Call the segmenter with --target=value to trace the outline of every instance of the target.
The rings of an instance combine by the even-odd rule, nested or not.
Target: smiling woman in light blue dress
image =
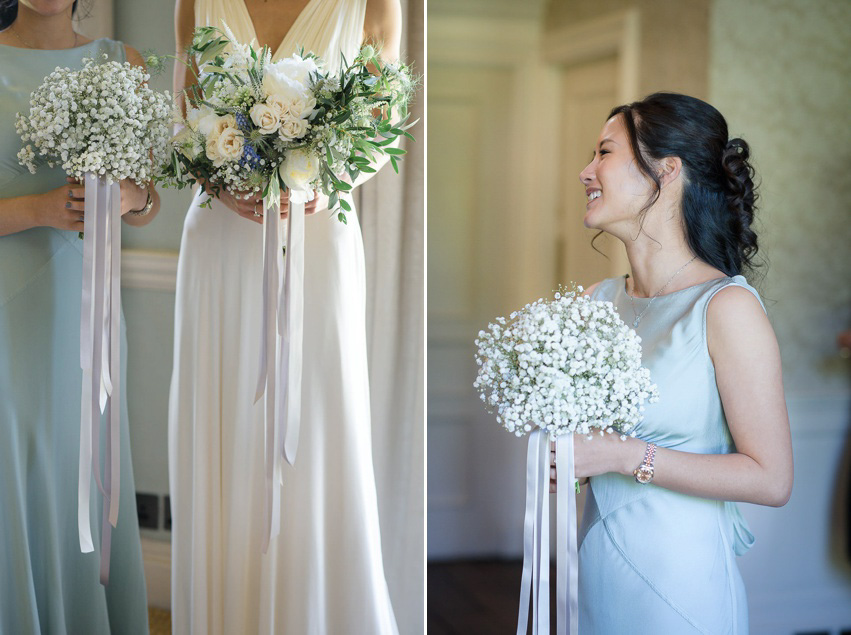
[[[138,53],[108,38],[90,41],[72,32],[72,0],[29,0],[15,7],[0,31],[0,439],[0,633],[20,635],[50,634],[139,634],[148,633],[146,600],[125,407],[122,412],[121,501],[118,525],[112,533],[110,577],[107,587],[99,585],[100,552],[81,554],[77,529],[77,478],[79,450],[81,384],[79,328],[82,268],[82,191],[69,183],[61,169],[43,166],[34,175],[18,164],[16,153],[22,144],[15,131],[15,113],[29,111],[29,95],[56,66],[80,67],[83,59],[106,54],[113,60],[138,59]],[[148,197],[144,188],[122,184],[122,212],[143,208]],[[92,528],[99,546],[100,504],[92,505]],[[124,216],[127,223],[147,223],[156,212],[157,203],[146,217]],[[101,500],[93,485],[92,500]],[[122,328],[122,349],[127,349]]]
[[[776,339],[756,290],[745,279],[758,248],[753,223],[755,193],[747,143],[740,139],[729,139],[725,118],[709,104],[683,95],[658,92],[639,102],[613,109],[602,130],[592,160],[580,175],[588,200],[584,224],[611,234],[624,242],[633,274],[596,283],[587,291],[593,299],[612,302],[624,321],[635,328],[642,341],[643,360],[659,390],[659,402],[648,405],[635,437],[623,442],[615,435],[576,437],[576,477],[590,477],[590,488],[579,538],[579,631],[584,635],[642,632],[664,635],[748,633],[746,594],[735,560],[754,542],[734,500],[780,507],[790,498],[793,476],[791,443]]]

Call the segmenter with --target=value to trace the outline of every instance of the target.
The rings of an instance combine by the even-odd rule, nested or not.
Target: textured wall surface
[[[639,91],[641,96],[660,90],[675,91],[706,99],[707,90],[708,26],[711,0],[691,0],[684,2],[677,0],[549,0],[545,9],[545,29],[557,28],[570,24],[574,24],[633,8],[640,10],[641,41]]]
[[[710,101],[727,117],[731,135],[740,135],[752,145],[756,167],[761,178],[761,244],[771,262],[762,291],[781,346],[787,394],[829,394],[848,390],[851,365],[836,356],[836,333],[851,326],[851,171],[851,130],[846,119],[851,98],[851,3],[832,0],[716,0],[711,17]]]

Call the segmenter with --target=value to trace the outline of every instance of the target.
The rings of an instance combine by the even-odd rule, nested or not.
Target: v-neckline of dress
[[[308,0],[288,30],[283,37],[277,48],[272,55],[272,60],[276,59],[291,35],[295,29],[305,17],[309,8],[321,0]],[[245,0],[241,0],[241,4],[244,11],[253,36],[253,40],[257,43],[257,46],[261,46],[258,38],[255,25]]]

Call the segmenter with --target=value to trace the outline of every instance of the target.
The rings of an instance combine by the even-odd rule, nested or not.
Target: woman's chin
[[[587,210],[583,218],[583,223],[586,228],[591,229],[601,229],[598,225],[597,220],[592,210]]]

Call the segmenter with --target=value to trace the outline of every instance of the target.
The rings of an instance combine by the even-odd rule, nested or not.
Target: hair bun
[[[730,209],[738,213],[749,213],[748,221],[752,220],[754,203],[756,199],[756,195],[753,180],[755,172],[749,161],[750,154],[747,142],[739,138],[733,138],[728,141],[722,155],[721,161],[725,179],[725,189]]]
[[[724,190],[729,210],[733,215],[731,221],[741,238],[743,254],[746,258],[756,251],[756,237],[750,227],[754,220],[755,202],[758,197],[753,180],[755,171],[749,160],[750,154],[748,143],[740,138],[734,138],[727,141],[721,160],[724,176]]]

